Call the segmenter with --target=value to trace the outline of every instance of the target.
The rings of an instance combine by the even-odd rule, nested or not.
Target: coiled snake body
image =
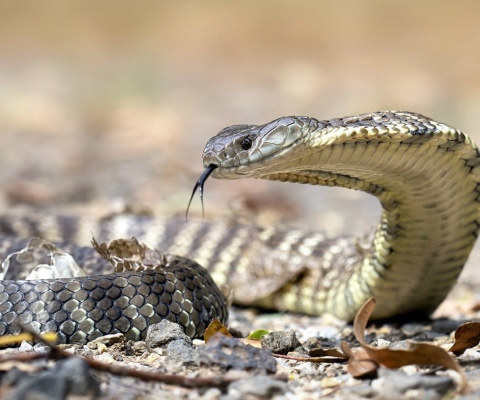
[[[470,138],[456,129],[414,113],[389,111],[372,113],[324,121],[303,117],[284,117],[261,126],[241,125],[227,128],[208,141],[202,157],[206,170],[201,183],[210,175],[223,179],[256,178],[350,188],[364,191],[378,197],[383,209],[380,222],[371,239],[370,246],[362,247],[352,238],[326,238],[318,232],[289,231],[236,224],[229,221],[215,223],[160,221],[142,217],[117,216],[99,226],[95,222],[84,219],[26,217],[21,220],[7,217],[0,220],[0,226],[5,234],[42,236],[50,240],[78,242],[89,240],[92,232],[100,239],[132,235],[163,251],[189,256],[207,268],[217,284],[233,287],[234,302],[313,314],[328,312],[345,319],[352,319],[359,306],[371,295],[378,300],[374,317],[381,318],[414,312],[429,313],[443,300],[455,282],[475,242],[479,226],[480,156],[476,146]],[[165,276],[157,272],[131,273],[47,282],[4,281],[0,286],[0,333],[14,332],[18,321],[30,324],[39,330],[59,330],[63,341],[85,341],[106,333],[121,331],[133,338],[144,337],[147,324],[165,317],[180,322],[191,336],[201,335],[209,319],[216,316],[226,319],[223,297],[201,268],[199,277],[194,277],[185,260],[174,260],[172,269]]]

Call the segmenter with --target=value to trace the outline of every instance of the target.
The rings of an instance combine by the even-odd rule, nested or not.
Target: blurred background
[[[5,0],[0,1],[0,207],[3,212],[14,207],[33,207],[50,212],[77,210],[108,213],[126,206],[151,208],[156,214],[183,214],[193,185],[202,170],[201,155],[205,142],[225,126],[242,123],[261,124],[284,115],[305,115],[325,119],[384,109],[402,109],[418,112],[452,125],[480,140],[480,2],[472,0],[452,2],[419,1],[387,2],[381,0],[341,1],[306,0],[301,2],[274,0],[233,2],[214,0],[173,2],[154,0],[125,1],[113,0],[72,2],[45,0],[41,2]],[[275,221],[326,230],[333,234],[363,232],[374,223],[380,209],[375,199],[356,192],[248,180],[225,182],[210,179],[206,186],[206,219],[221,214],[241,214],[268,223]],[[202,212],[197,198],[192,213]]]

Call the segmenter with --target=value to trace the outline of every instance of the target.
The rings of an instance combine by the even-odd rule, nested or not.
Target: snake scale
[[[4,235],[4,255],[25,245],[14,237],[41,236],[53,242],[88,243],[92,233],[100,240],[133,236],[163,251],[184,255],[206,267],[218,285],[228,284],[233,290],[233,302],[315,315],[327,312],[350,321],[361,304],[372,295],[377,299],[375,319],[410,313],[431,313],[445,297],[457,280],[477,237],[480,215],[480,155],[474,142],[463,133],[449,126],[411,112],[385,111],[322,121],[306,117],[283,117],[264,125],[237,125],[226,128],[207,142],[203,155],[204,173],[198,183],[201,189],[208,176],[223,179],[254,178],[356,189],[375,195],[383,207],[380,221],[367,246],[352,238],[327,238],[322,233],[238,224],[232,221],[209,222],[160,220],[137,216],[120,215],[100,223],[86,218],[25,216],[0,218],[0,229]],[[201,336],[209,320],[215,316],[226,321],[227,313],[223,295],[203,269],[191,261],[175,257],[158,271],[134,272],[99,275],[105,263],[89,263],[86,268],[92,275],[83,278],[36,281],[7,280],[0,283],[0,333],[17,332],[22,321],[40,331],[59,330],[61,340],[85,342],[106,333],[123,332],[131,339],[143,338],[148,324],[166,318],[181,323],[191,337]],[[92,249],[74,247],[71,252],[81,261],[91,256]]]

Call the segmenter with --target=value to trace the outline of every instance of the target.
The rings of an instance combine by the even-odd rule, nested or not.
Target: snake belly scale
[[[196,221],[188,223],[122,215],[100,223],[86,218],[55,217],[44,220],[37,215],[0,217],[0,229],[5,235],[4,242],[8,244],[19,241],[11,236],[40,236],[49,240],[83,244],[91,239],[91,231],[99,241],[132,235],[160,250],[188,257],[203,265],[219,285],[228,284],[233,290],[233,299],[235,303],[313,314],[330,313],[351,321],[362,302],[373,296],[378,300],[374,318],[383,318],[413,312],[430,313],[438,306],[455,283],[475,242],[479,227],[480,157],[476,146],[470,138],[458,130],[415,113],[387,111],[322,121],[306,117],[284,117],[263,125],[239,125],[228,127],[207,142],[203,155],[203,163],[213,178],[227,179],[254,178],[356,189],[375,195],[383,206],[381,219],[367,246],[360,246],[355,238],[327,238],[322,233],[244,225],[229,221],[203,223]],[[101,275],[51,282],[3,281],[0,287],[0,331],[13,332],[18,317],[35,320],[37,312],[44,318],[42,329],[68,326],[69,332],[62,331],[64,341],[85,341],[102,334],[120,331],[134,338],[144,337],[147,324],[163,318],[180,321],[190,336],[201,336],[208,319],[217,316],[225,320],[227,315],[223,296],[200,268],[200,278],[192,278],[195,283],[184,284],[193,262],[175,258],[174,269],[181,270],[178,278],[173,271]],[[121,291],[113,282],[122,283],[129,294],[119,295],[128,311],[117,308],[109,313],[108,301],[100,302],[113,287]],[[162,311],[150,321],[139,310],[152,302]],[[105,263],[89,261],[91,274],[100,275]],[[88,302],[89,311],[79,302],[71,302],[78,291]],[[55,305],[38,306],[38,299],[47,300],[56,294]],[[177,291],[175,306],[162,300],[162,292],[169,301]],[[72,323],[75,317],[87,316],[88,322]],[[205,310],[191,299],[204,299]],[[147,288],[145,280],[157,286]],[[134,291],[130,282],[138,283]],[[81,255],[92,250],[82,249]]]

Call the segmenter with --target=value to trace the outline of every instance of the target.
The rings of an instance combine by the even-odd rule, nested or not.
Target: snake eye
[[[247,136],[246,139],[245,137],[241,143],[241,146],[243,150],[249,150],[252,146],[252,140],[251,138]]]

